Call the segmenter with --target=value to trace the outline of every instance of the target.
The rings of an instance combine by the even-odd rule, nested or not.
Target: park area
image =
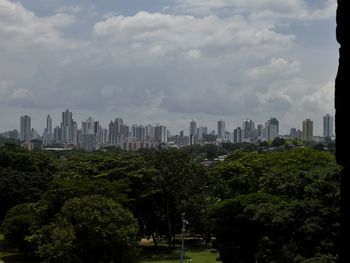
[[[169,253],[169,251],[166,244],[161,244],[156,248],[151,240],[143,239],[140,243],[140,253],[138,257],[137,263],[178,263],[180,259],[181,248],[178,244],[176,248]],[[186,240],[186,247],[184,253],[184,257],[183,262],[185,263],[190,262],[194,263],[198,262],[203,263],[211,263],[218,262],[219,255],[215,249],[212,249],[210,245],[203,245],[200,241],[196,240]],[[36,263],[40,261],[35,259],[34,259],[12,250],[6,250],[4,246],[4,236],[0,233],[0,263]]]

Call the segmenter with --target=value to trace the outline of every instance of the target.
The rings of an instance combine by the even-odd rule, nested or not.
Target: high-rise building
[[[96,126],[100,126],[98,125],[97,125],[93,118],[89,117],[87,120],[82,122],[81,135],[81,148],[82,148],[88,151],[91,151],[99,149],[100,145],[98,138],[99,133],[99,129],[96,130]]]
[[[208,133],[208,131],[207,127],[200,127],[198,128],[197,129],[197,133],[196,133],[199,139],[201,139],[204,137],[202,136]]]
[[[154,142],[155,140],[155,127],[151,125],[147,125],[145,128],[146,132],[146,141],[150,142]]]
[[[46,131],[48,134],[52,134],[52,119],[50,115],[47,116],[46,125]]]
[[[62,134],[61,139],[62,139],[62,143],[68,144],[72,144],[73,142],[73,124],[72,111],[71,113],[68,109],[64,112],[62,112],[62,116],[61,129]]]
[[[112,120],[111,123],[109,125],[109,144],[112,145],[121,145],[128,136],[129,134],[129,126],[124,125],[123,123],[123,119],[121,118],[116,118],[114,122]]]
[[[290,131],[290,135],[289,133],[290,138],[295,139],[297,139],[297,129],[295,128],[291,128]]]
[[[240,143],[244,142],[243,141],[243,132],[241,128],[242,127],[236,127],[238,128],[234,129],[233,136],[233,141],[235,144]]]
[[[247,119],[247,120],[243,122],[243,139],[246,141],[253,141],[254,139],[255,129],[255,125],[253,121]]]
[[[109,143],[109,133],[108,135],[109,130],[104,128],[101,128],[100,131],[100,138],[101,144],[106,145]]]
[[[44,145],[48,145],[51,144],[53,138],[52,129],[52,119],[50,115],[48,115],[46,121],[46,127],[43,134],[43,143]]]
[[[14,130],[9,131],[2,133],[0,133],[0,137],[11,139],[16,139],[17,141],[20,137],[19,138],[19,133],[16,129]]]
[[[78,137],[78,123],[75,121],[73,121],[72,128],[72,144],[76,146],[79,144]]]
[[[223,121],[222,119],[218,121],[217,124],[217,134],[219,139],[224,139],[225,137],[226,129],[225,125],[225,121]]]
[[[277,118],[271,118],[271,119],[267,121],[265,125],[266,133],[266,138],[268,141],[273,140],[277,137],[279,136],[279,120],[278,122]]]
[[[54,129],[53,135],[53,139],[55,143],[59,143],[62,142],[62,132],[60,127],[58,126],[57,125]]]
[[[143,142],[146,140],[146,128],[144,126],[140,125],[135,125],[131,126],[131,131],[132,137],[138,141]]]
[[[31,130],[31,135],[30,136],[31,140],[38,140],[40,136],[38,132],[33,128]]]
[[[190,123],[190,137],[191,135],[196,136],[197,134],[197,124],[193,119]]]
[[[333,118],[330,114],[326,114],[323,118],[323,136],[326,137],[330,138],[334,136],[333,129]]]
[[[159,143],[166,143],[167,141],[167,130],[165,126],[160,125],[156,124],[158,125],[155,128],[155,141]]]
[[[302,137],[303,141],[311,142],[313,138],[313,121],[309,119],[307,119],[303,121],[302,124],[303,129],[302,130]]]
[[[257,133],[256,134],[258,139],[262,139],[263,137],[263,132],[264,128],[262,124],[258,124],[257,127]]]
[[[28,142],[32,139],[31,134],[32,131],[31,126],[31,117],[27,115],[25,115],[20,117],[20,140],[23,141]]]

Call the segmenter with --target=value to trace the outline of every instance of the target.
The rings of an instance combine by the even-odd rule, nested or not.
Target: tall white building
[[[109,143],[109,133],[108,135],[109,130],[104,128],[101,128],[100,131],[101,144],[106,145]]]
[[[72,144],[74,145],[78,145],[79,141],[78,143],[78,123],[75,121],[73,121],[72,128]]]
[[[72,144],[73,142],[73,124],[72,111],[71,113],[68,109],[64,112],[62,112],[62,116],[61,129],[62,134],[61,139],[63,143],[68,144]]]
[[[266,122],[265,128],[266,134],[266,138],[268,141],[273,140],[277,137],[279,136],[279,120],[278,122],[277,118],[272,118]]]
[[[46,126],[46,130],[48,134],[52,134],[52,119],[50,115],[47,116]]]
[[[48,145],[51,144],[53,137],[52,131],[53,133],[52,126],[52,119],[50,115],[48,115],[46,121],[46,127],[44,131],[43,138],[43,143],[44,145]]]
[[[243,139],[246,141],[253,141],[255,132],[255,124],[252,120],[248,120],[248,119],[243,122]]]
[[[99,129],[96,129],[96,126],[99,126],[97,121],[96,123],[93,118],[89,117],[87,120],[82,122],[81,135],[81,148],[82,148],[88,151],[91,151],[99,149],[100,145],[98,138],[99,134]]]
[[[225,137],[226,129],[225,125],[225,121],[223,121],[222,119],[218,121],[217,124],[217,134],[219,139],[224,139]]]
[[[25,115],[20,117],[20,140],[23,141],[28,142],[32,139],[31,134],[31,117],[27,115]]]
[[[311,142],[313,137],[313,121],[309,119],[307,119],[303,121],[302,124],[303,129],[302,130],[302,137],[303,141]]]
[[[167,141],[167,131],[166,126],[158,125],[155,128],[155,141],[159,143],[166,143]]]
[[[144,126],[140,125],[135,125],[131,126],[131,133],[133,138],[138,141],[142,142],[146,140],[146,128]]]
[[[149,126],[148,124],[145,128],[146,137],[146,141],[153,142],[155,141],[155,127],[149,124]]]
[[[327,115],[323,116],[323,135],[324,137],[328,137],[330,138],[334,136],[333,129],[333,117],[329,114],[325,114]]]

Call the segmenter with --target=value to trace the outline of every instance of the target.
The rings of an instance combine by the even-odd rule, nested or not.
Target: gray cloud
[[[139,12],[131,16],[109,15],[83,29],[92,34],[86,39],[72,38],[69,29],[77,27],[84,5],[65,6],[55,10],[56,14],[42,18],[18,3],[0,0],[0,38],[7,40],[0,43],[0,109],[3,113],[11,108],[22,108],[24,112],[41,110],[47,112],[68,108],[84,113],[98,112],[105,124],[112,116],[123,114],[126,120],[163,121],[172,125],[182,123],[183,116],[199,116],[210,119],[223,118],[238,120],[249,116],[261,122],[273,115],[284,117],[286,125],[295,121],[291,112],[303,119],[302,112],[316,112],[320,115],[332,109],[332,84],[314,83],[305,77],[298,55],[298,36],[289,32],[281,33],[276,28],[280,21],[317,20],[333,16],[334,4],[326,0],[321,8],[310,7],[302,0],[274,1],[250,1],[228,0],[224,1],[180,0],[160,13]],[[232,8],[237,11],[222,16],[223,9]],[[13,117],[1,114],[1,119]],[[321,50],[315,56],[325,51]]]

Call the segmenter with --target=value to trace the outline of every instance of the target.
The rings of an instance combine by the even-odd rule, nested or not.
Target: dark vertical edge
[[[339,66],[335,84],[335,104],[336,114],[335,118],[336,138],[336,154],[337,162],[344,167],[341,177],[341,208],[340,206],[341,215],[340,222],[341,226],[341,230],[339,242],[340,253],[339,262],[344,263],[350,263],[350,197],[350,167],[349,163],[350,155],[350,139],[348,135],[347,123],[350,123],[349,113],[350,109],[350,98],[349,94],[350,84],[350,73],[349,68],[350,61],[349,54],[350,20],[349,0],[338,0],[336,37],[340,45],[339,54]]]

